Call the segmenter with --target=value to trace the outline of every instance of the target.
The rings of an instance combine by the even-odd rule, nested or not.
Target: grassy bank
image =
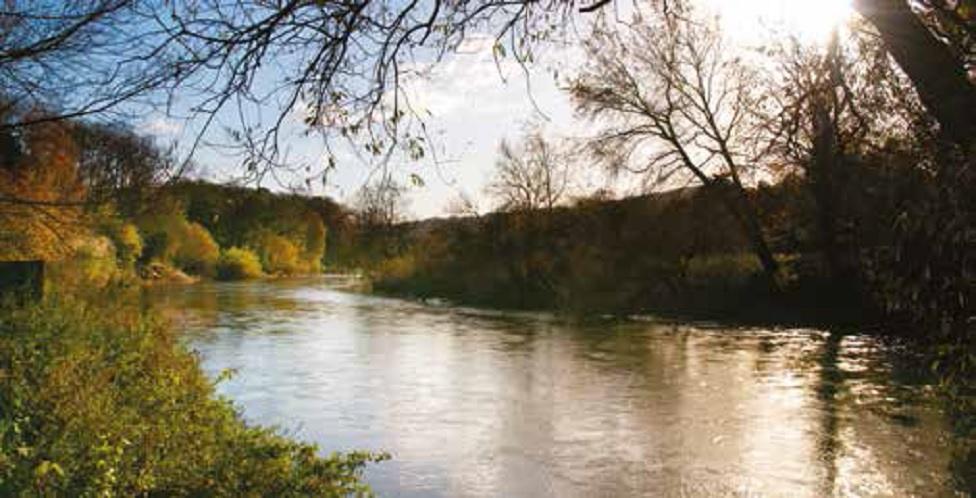
[[[376,255],[369,265],[376,291],[397,295],[444,298],[466,304],[504,308],[560,310],[575,313],[665,313],[754,322],[831,324],[872,322],[879,314],[854,287],[828,278],[823,258],[801,234],[784,229],[773,238],[781,269],[781,288],[774,291],[745,238],[717,203],[704,190],[687,190],[666,194],[631,198],[617,201],[589,201],[548,211],[500,212],[479,217],[457,218],[401,225],[362,242],[363,251]],[[781,190],[757,193],[769,197],[784,195]],[[775,218],[772,207],[766,217]]]
[[[282,437],[270,429],[245,424],[230,402],[216,397],[213,382],[200,371],[197,358],[180,345],[173,331],[159,320],[122,303],[106,309],[106,300],[94,305],[68,298],[52,298],[42,303],[16,309],[9,306],[0,311],[0,496],[341,496],[370,494],[361,477],[365,464],[382,459],[379,455],[358,452],[320,456],[316,447]]]
[[[609,285],[603,288],[578,288],[553,292],[526,293],[524,289],[503,283],[481,288],[468,282],[444,279],[420,272],[387,273],[385,267],[373,273],[372,290],[384,295],[422,299],[439,298],[466,305],[494,308],[553,311],[574,315],[609,314],[618,316],[648,314],[668,317],[717,320],[734,323],[812,326],[873,326],[883,319],[877,310],[845,289],[838,289],[826,282],[808,281],[800,283],[795,282],[779,292],[772,292],[760,273],[744,275],[733,269],[724,277],[706,283],[683,280],[653,281],[642,284],[634,282],[620,282],[619,286]]]

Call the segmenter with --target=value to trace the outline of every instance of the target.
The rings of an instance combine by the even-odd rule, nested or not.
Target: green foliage
[[[758,260],[753,254],[745,253],[737,254],[720,254],[689,258],[684,274],[690,283],[701,285],[717,285],[729,288],[741,287],[757,275],[761,270]]]
[[[386,281],[401,281],[409,279],[415,276],[418,271],[417,264],[417,252],[412,252],[400,255],[381,261],[374,271]]]
[[[246,425],[229,402],[215,398],[212,383],[200,371],[196,357],[182,348],[176,336],[155,318],[140,315],[124,305],[107,310],[105,302],[95,306],[72,301],[47,302],[25,309],[4,309],[0,315],[0,496],[342,496],[370,494],[360,477],[365,464],[383,459],[382,455],[359,452],[318,456],[314,446],[288,440],[268,429]]]
[[[114,247],[119,266],[126,270],[133,270],[136,263],[142,255],[144,244],[138,229],[133,223],[124,220],[111,211],[96,213],[97,231],[110,239]]]
[[[467,218],[402,225],[383,241],[370,234],[362,244],[395,249],[372,266],[376,289],[424,296],[435,295],[472,303],[500,306],[566,308],[573,310],[634,311],[650,308],[672,308],[703,300],[696,296],[707,291],[709,286],[740,290],[752,285],[753,277],[761,272],[759,266],[742,262],[737,255],[749,251],[749,245],[727,213],[703,190],[692,189],[617,201],[598,200],[579,202],[575,207],[493,214],[478,218]]]
[[[175,208],[156,208],[160,210],[141,217],[135,222],[144,236],[144,247],[141,260],[145,262],[152,261],[171,261],[178,248],[182,227],[186,225],[186,220],[182,213]]]
[[[142,254],[143,246],[143,241],[136,226],[131,223],[123,223],[113,239],[115,244],[118,258],[121,264],[127,268],[131,268]]]
[[[180,182],[162,189],[159,202],[146,214],[140,217],[140,226],[146,234],[146,248],[142,261],[172,262],[177,266],[192,273],[211,275],[213,270],[214,247],[246,247],[258,254],[265,272],[275,274],[317,273],[321,271],[327,255],[326,235],[328,226],[343,227],[343,210],[336,203],[324,198],[305,197],[289,194],[275,194],[263,189],[250,189],[197,182]],[[208,243],[202,229],[212,235],[213,244]]]
[[[146,262],[156,261],[173,264],[182,270],[196,275],[213,276],[220,253],[220,247],[206,228],[201,224],[188,221],[178,207],[171,210],[154,213],[141,218],[138,223],[145,235],[145,247],[142,253],[142,260]]]
[[[320,272],[327,249],[325,237],[327,231],[341,235],[346,227],[346,215],[343,208],[328,198],[273,193],[265,189],[254,189],[189,181],[167,186],[163,192],[169,201],[185,207],[186,219],[201,224],[207,228],[221,247],[250,247],[260,253],[261,237],[269,233],[286,238],[299,249],[300,272]],[[331,257],[335,259],[335,251]]]
[[[68,293],[76,291],[96,291],[104,288],[123,277],[125,272],[118,266],[115,250],[112,243],[106,236],[88,236],[78,240],[70,254],[60,260],[48,262],[47,280],[48,290],[61,293]]]
[[[262,267],[258,255],[249,249],[245,248],[232,247],[223,251],[217,263],[216,272],[217,278],[224,280],[237,280],[259,278],[262,274]]]

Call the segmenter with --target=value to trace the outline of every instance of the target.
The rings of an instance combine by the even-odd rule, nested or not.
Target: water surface
[[[544,314],[492,312],[364,295],[343,290],[342,279],[305,279],[232,284],[205,284],[152,291],[152,298],[187,330],[187,340],[211,375],[233,368],[237,374],[218,388],[238,404],[248,420],[280,427],[284,432],[319,444],[325,451],[359,449],[389,451],[394,459],[371,467],[366,477],[380,496],[509,497],[744,496],[961,496],[950,473],[952,436],[932,389],[920,380],[905,352],[871,337],[814,330],[766,329],[643,320],[566,321]]]

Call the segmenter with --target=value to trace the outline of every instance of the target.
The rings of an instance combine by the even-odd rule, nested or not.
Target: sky
[[[415,219],[446,215],[462,194],[473,201],[481,212],[495,207],[484,190],[491,176],[501,140],[517,141],[531,128],[556,141],[586,137],[588,124],[576,118],[567,94],[560,88],[583,60],[578,49],[541,46],[536,63],[525,69],[509,58],[497,62],[492,52],[493,38],[486,34],[469,35],[458,50],[433,67],[426,78],[407,82],[405,90],[415,109],[421,113],[432,141],[427,156],[421,161],[395,160],[389,166],[395,177],[408,186],[407,216]],[[815,3],[792,0],[697,0],[702,6],[718,15],[729,37],[743,46],[757,45],[769,29],[787,30],[813,42],[825,40],[832,27],[851,15],[849,0],[821,0]],[[341,145],[335,152],[339,162],[325,184],[313,183],[310,193],[329,196],[341,202],[351,203],[357,190],[377,174],[376,167]],[[289,161],[321,167],[326,159],[321,137],[305,135],[298,114],[290,116],[284,141]],[[217,181],[231,180],[238,160],[219,148],[203,147],[195,153],[196,176]],[[161,113],[146,116],[136,128],[159,137],[161,141],[180,140],[185,144],[193,134],[193,126]],[[628,178],[611,181],[599,172],[582,168],[574,186],[575,193],[591,192],[599,188],[612,188],[621,196],[635,192]],[[300,177],[283,173],[264,182],[265,187],[280,190],[300,182]],[[406,180],[414,174],[424,181],[418,186]]]

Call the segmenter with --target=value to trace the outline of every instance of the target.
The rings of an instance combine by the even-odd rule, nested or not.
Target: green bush
[[[142,255],[144,247],[144,241],[138,229],[134,224],[123,219],[111,207],[103,206],[92,216],[92,224],[96,233],[109,238],[115,249],[115,255],[122,270],[133,270],[136,263]]]
[[[158,261],[164,263],[170,263],[182,270],[195,275],[213,276],[220,253],[220,247],[207,229],[201,224],[187,221],[184,214],[179,211],[145,216],[139,220],[139,228],[144,236],[144,247],[140,254],[142,262]]]
[[[104,288],[121,277],[123,273],[117,265],[116,253],[112,242],[105,236],[86,236],[77,240],[72,252],[64,258],[47,264],[46,280],[48,284],[49,290],[60,292],[90,291]]]
[[[260,261],[256,253],[248,249],[244,248],[233,247],[224,251],[218,260],[216,269],[218,278],[224,280],[237,280],[257,278],[262,275],[262,270]]]
[[[326,245],[326,236],[327,230],[321,218],[314,213],[308,212],[305,216],[306,227],[305,228],[305,237],[303,254],[303,258],[306,272],[313,273],[318,273],[322,271],[322,260],[325,255]]]
[[[246,425],[229,402],[215,398],[212,382],[200,371],[196,357],[183,349],[175,335],[158,321],[126,308],[112,309],[69,301],[48,301],[25,309],[0,311],[0,496],[342,496],[370,494],[360,475],[366,463],[383,460],[384,456],[359,452],[318,457],[316,447],[286,439],[268,429]]]

